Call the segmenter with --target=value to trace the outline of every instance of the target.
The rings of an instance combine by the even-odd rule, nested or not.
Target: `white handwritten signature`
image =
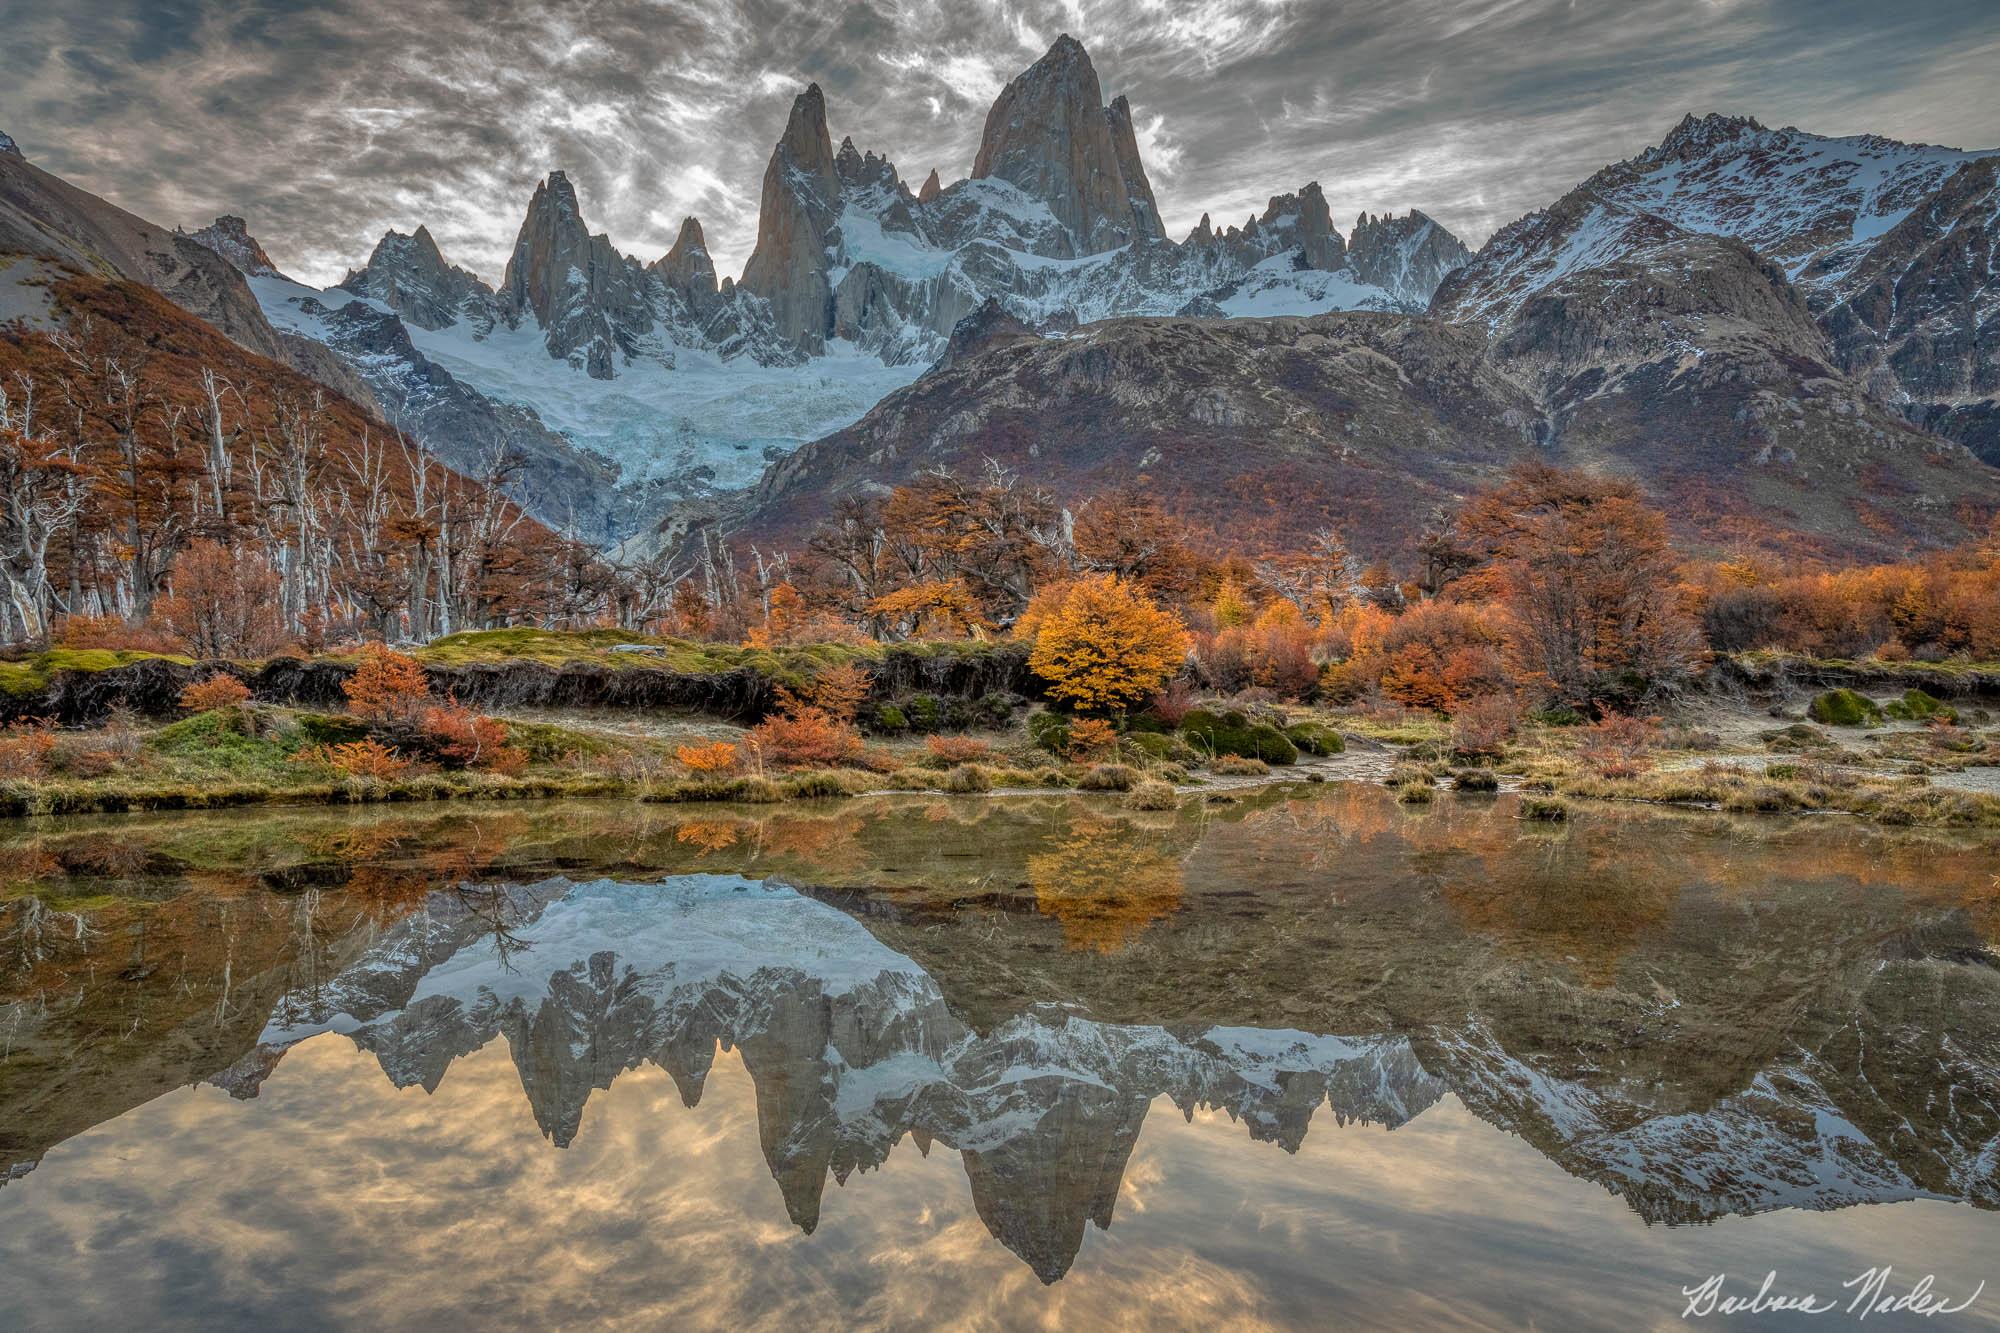
[[[1724,1315],[1788,1312],[1816,1315],[1838,1312],[1863,1320],[1874,1314],[1904,1313],[1930,1317],[1960,1313],[1969,1308],[1984,1291],[1984,1279],[1961,1301],[1955,1302],[1947,1295],[1934,1291],[1935,1276],[1927,1274],[1900,1294],[1889,1291],[1893,1268],[1888,1266],[1867,1269],[1841,1285],[1853,1293],[1848,1299],[1824,1298],[1813,1292],[1783,1293],[1776,1291],[1778,1276],[1775,1270],[1768,1272],[1754,1295],[1726,1294],[1727,1274],[1713,1274],[1698,1285],[1681,1289],[1688,1303],[1680,1316],[1684,1319]]]

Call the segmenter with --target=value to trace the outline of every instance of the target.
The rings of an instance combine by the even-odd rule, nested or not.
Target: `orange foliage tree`
[[[419,732],[434,754],[452,766],[516,775],[525,770],[528,760],[527,751],[507,744],[508,730],[503,722],[477,713],[452,699],[442,705],[425,708],[419,720]]]
[[[350,710],[355,716],[371,722],[394,725],[414,725],[431,703],[422,665],[413,658],[397,653],[378,643],[370,643],[363,648],[361,664],[341,686]]]
[[[675,748],[675,756],[680,763],[692,772],[704,775],[718,775],[733,772],[739,764],[738,746],[729,742],[719,741],[707,745],[697,746],[680,745]]]
[[[1521,467],[1496,488],[1474,499],[1460,516],[1459,528],[1482,564],[1448,590],[1461,597],[1497,596],[1508,615],[1507,644],[1520,670],[1560,697],[1586,705],[1602,697],[1630,696],[1684,673],[1696,659],[1698,638],[1677,600],[1678,582],[1663,515],[1644,504],[1631,481],[1595,477],[1538,463]]]
[[[220,673],[184,687],[178,697],[179,706],[184,710],[200,712],[241,706],[251,698],[251,692],[245,684],[233,676]]]
[[[824,708],[808,703],[782,687],[778,688],[778,710],[751,730],[749,739],[761,756],[782,767],[825,767],[842,765],[860,757],[864,747],[862,738],[852,725],[839,719]]]
[[[170,593],[156,605],[156,618],[185,642],[190,652],[203,657],[260,657],[284,647],[288,638],[281,611],[281,579],[261,553],[254,550],[232,550],[210,539],[194,541],[172,566]]]
[[[1029,668],[1049,684],[1049,694],[1086,712],[1118,712],[1151,696],[1185,661],[1189,639],[1179,618],[1156,605],[1136,587],[1114,575],[1095,575],[1036,596],[1022,616],[1016,632],[1032,639]]]

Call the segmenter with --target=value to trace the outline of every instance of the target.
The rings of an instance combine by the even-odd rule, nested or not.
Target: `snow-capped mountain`
[[[1124,97],[1104,103],[1097,74],[1081,45],[1066,36],[1003,90],[988,117],[971,177],[944,185],[935,171],[915,193],[887,157],[831,140],[824,96],[815,84],[797,96],[764,177],[757,245],[739,282],[717,275],[698,221],[689,217],[668,254],[646,263],[591,232],[573,184],[558,170],[537,185],[498,288],[449,263],[425,229],[384,235],[367,262],[325,293],[284,281],[267,264],[247,269],[273,323],[339,349],[391,406],[425,401],[420,386],[439,375],[566,438],[580,467],[605,469],[627,493],[653,488],[644,503],[747,486],[771,459],[849,424],[938,359],[956,323],[991,298],[1046,334],[1117,315],[1268,316],[1345,309],[1422,310],[1439,278],[1468,252],[1428,217],[1360,219],[1351,246],[1333,226],[1317,183],[1273,198],[1263,214],[1219,232],[1205,222],[1181,243],[1165,238]],[[392,329],[356,341],[360,310],[329,320],[355,297],[398,320],[421,361],[394,364]],[[259,265],[242,225],[223,219],[197,237],[228,257]],[[428,426],[448,460],[490,447],[459,422]],[[549,481],[569,510],[543,516],[575,523],[576,487]],[[413,409],[404,422],[423,435],[427,425]]]
[[[2000,151],[1968,152],[1864,136],[1830,139],[1791,128],[1771,130],[1747,118],[1689,115],[1656,148],[1604,169],[1554,205],[1502,229],[1436,292],[1433,311],[1456,321],[1479,323],[1503,335],[1519,330],[1537,298],[1560,293],[1592,271],[1620,266],[1672,284],[1685,270],[1676,256],[1705,237],[1736,241],[1777,268],[1823,333],[1829,359],[1911,420],[1963,439],[1991,461],[2000,457],[2000,422],[1992,405],[2000,387],[2000,271],[1992,260],[2000,241]]]

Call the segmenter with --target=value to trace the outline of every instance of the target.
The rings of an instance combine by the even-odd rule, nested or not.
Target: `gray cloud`
[[[947,181],[967,173],[992,95],[1064,30],[1086,43],[1109,95],[1130,95],[1156,192],[1176,234],[1207,212],[1235,221],[1275,193],[1318,178],[1342,221],[1358,212],[1424,208],[1475,244],[1495,227],[1548,202],[1598,167],[1656,142],[1684,111],[1723,110],[1832,134],[1869,133],[1973,147],[2000,145],[2000,100],[1991,95],[1991,70],[2000,67],[2000,9],[1986,0],[1931,0],[1890,9],[1872,0],[1063,0],[875,0],[835,5],[782,0],[546,0],[498,6],[478,0],[64,0],[0,0],[0,125],[39,163],[159,223],[201,225],[220,212],[241,212],[282,267],[324,283],[359,261],[384,229],[428,224],[450,258],[497,278],[535,180],[556,166],[572,173],[591,224],[642,258],[664,252],[686,213],[700,217],[720,267],[737,271],[754,243],[761,170],[796,90],[811,79],[826,89],[834,134],[889,155],[913,183],[935,166]]]

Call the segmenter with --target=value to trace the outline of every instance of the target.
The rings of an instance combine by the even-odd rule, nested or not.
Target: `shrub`
[[[1216,755],[1211,764],[1211,770],[1218,775],[1231,776],[1261,776],[1269,773],[1269,765],[1260,759],[1226,753]]]
[[[1571,808],[1565,801],[1551,797],[1527,795],[1520,799],[1520,816],[1525,819],[1548,822],[1563,822],[1570,818]]]
[[[1166,728],[1173,729],[1179,726],[1193,706],[1193,689],[1186,680],[1177,677],[1171,680],[1152,696],[1148,709]]]
[[[426,709],[419,720],[419,735],[436,756],[450,766],[517,775],[526,769],[528,757],[526,751],[507,745],[507,729],[504,723],[477,713],[452,700],[443,705]]]
[[[197,539],[175,560],[171,573],[172,591],[157,604],[156,617],[188,644],[190,652],[203,657],[253,657],[267,655],[285,646],[288,638],[280,603],[281,578],[261,552],[254,549],[230,549],[212,540]]]
[[[1511,697],[1504,695],[1489,695],[1473,699],[1462,705],[1452,717],[1452,747],[1457,754],[1469,756],[1496,756],[1515,735],[1519,716],[1519,706]]]
[[[946,766],[977,762],[986,759],[990,753],[990,747],[985,741],[965,736],[931,736],[926,739],[926,748],[933,759]]]
[[[1474,699],[1503,692],[1511,685],[1498,646],[1498,636],[1473,607],[1439,603],[1425,603],[1396,618],[1383,635],[1379,680],[1383,694],[1405,705],[1452,713]]]
[[[33,779],[45,776],[49,759],[56,746],[56,738],[47,723],[13,723],[0,730],[0,778]]]
[[[874,709],[871,722],[872,727],[882,732],[896,733],[908,730],[911,724],[904,710],[896,704],[884,703]]]
[[[99,617],[78,615],[61,620],[53,636],[55,645],[63,648],[145,652],[172,654],[185,652],[188,645],[168,629],[151,625],[131,625],[118,616]]]
[[[116,756],[102,748],[75,748],[60,745],[51,757],[50,766],[67,778],[92,779],[107,776],[116,769]]]
[[[822,709],[835,721],[846,724],[854,721],[873,683],[873,676],[866,670],[850,661],[823,668],[806,685],[806,701]]]
[[[761,722],[750,733],[751,742],[767,760],[785,767],[832,767],[860,758],[864,747],[860,734],[849,724],[841,722],[819,706],[803,702],[781,687],[778,692],[780,711]]]
[[[1078,790],[1093,791],[1129,791],[1138,783],[1140,774],[1128,765],[1113,763],[1103,763],[1092,766],[1077,779]]]
[[[1454,772],[1452,782],[1454,789],[1462,791],[1489,792],[1496,791],[1499,786],[1498,776],[1491,770],[1482,768],[1464,768]]]
[[[1826,725],[1855,727],[1880,723],[1882,716],[1880,708],[1870,699],[1850,689],[1838,688],[1817,695],[1811,702],[1808,711],[1812,719]]]
[[[1067,753],[1070,743],[1070,722],[1065,716],[1054,712],[1045,711],[1032,714],[1028,720],[1028,732],[1031,742],[1037,747],[1054,754]]]
[[[1089,761],[1115,748],[1118,739],[1116,731],[1110,723],[1101,719],[1081,718],[1073,721],[1069,726],[1067,752],[1070,758],[1077,761]]]
[[[1435,791],[1432,783],[1428,780],[1412,780],[1403,782],[1396,788],[1396,799],[1402,804],[1430,804],[1435,798]]]
[[[375,723],[413,726],[431,704],[422,666],[415,659],[396,653],[379,643],[370,643],[363,648],[361,663],[342,685],[350,710],[356,716]]]
[[[718,741],[707,745],[695,746],[682,745],[675,748],[675,756],[679,763],[693,773],[707,775],[733,773],[741,762],[738,747],[730,742]]]
[[[989,773],[977,764],[961,763],[950,769],[944,776],[940,785],[947,792],[965,794],[989,791],[993,785]]]
[[[413,766],[411,761],[394,750],[371,738],[328,747],[324,753],[324,762],[344,775],[381,780],[392,779],[409,773]]]
[[[1267,763],[1286,765],[1297,762],[1298,748],[1281,731],[1267,723],[1254,721],[1241,712],[1233,710],[1219,714],[1209,710],[1198,709],[1189,713],[1182,726],[1182,734],[1199,749],[1216,756],[1229,755],[1260,759]]]
[[[1651,765],[1644,754],[1657,743],[1659,736],[1659,718],[1638,718],[1607,711],[1601,719],[1585,730],[1578,752],[1580,758],[1606,777],[1632,777]]]
[[[1343,753],[1345,749],[1345,740],[1338,731],[1322,723],[1308,720],[1295,723],[1285,728],[1283,734],[1301,752],[1317,756],[1325,756]]]
[[[233,675],[218,673],[202,681],[188,685],[179,693],[178,702],[181,709],[193,712],[203,712],[223,708],[240,707],[250,699],[251,693],[247,686]]]
[[[1145,810],[1170,810],[1179,808],[1179,797],[1171,783],[1155,779],[1145,779],[1132,788],[1127,804],[1136,809]]]

